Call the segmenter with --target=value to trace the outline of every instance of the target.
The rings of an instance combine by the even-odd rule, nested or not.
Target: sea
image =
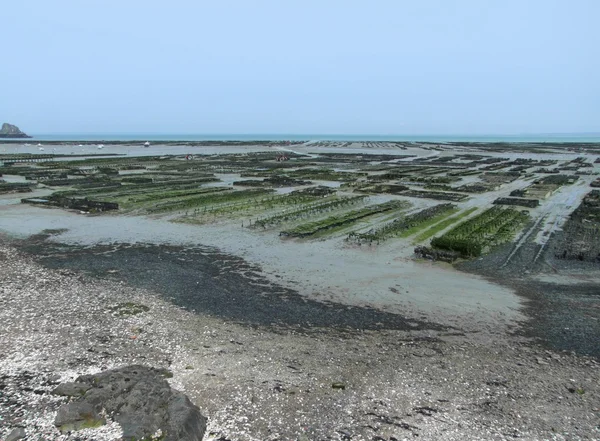
[[[48,134],[31,134],[32,138],[28,141],[168,141],[307,141],[319,141],[358,142],[362,141],[383,142],[387,141],[428,142],[438,143],[449,142],[550,142],[600,142],[600,133],[532,134],[498,135],[475,135],[469,134],[455,135],[383,134],[187,134],[165,133],[50,133]]]

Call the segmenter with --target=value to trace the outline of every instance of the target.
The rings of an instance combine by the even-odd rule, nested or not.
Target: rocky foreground
[[[132,426],[116,397],[94,401],[104,386],[138,381],[132,372],[153,378],[165,393],[198,408],[196,432],[202,429],[203,417],[208,418],[204,440],[391,440],[412,439],[454,440],[551,439],[563,440],[600,439],[600,365],[596,360],[564,352],[550,352],[521,337],[489,333],[466,333],[460,330],[376,331],[321,329],[309,332],[278,326],[250,326],[176,308],[150,291],[131,288],[122,282],[95,279],[67,270],[48,270],[0,238],[0,439],[55,440],[116,440],[131,435]],[[89,424],[60,424],[70,407],[80,410],[86,401],[105,403]],[[154,439],[164,438],[163,431],[152,432]],[[152,429],[161,423],[147,423]]]

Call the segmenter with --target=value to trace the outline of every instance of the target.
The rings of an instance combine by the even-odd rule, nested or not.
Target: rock
[[[5,138],[32,138],[23,132],[16,126],[8,123],[4,123],[0,130],[0,137]]]
[[[80,383],[74,382],[76,383],[64,383],[59,385],[52,393],[56,395],[66,396],[73,397],[78,397],[84,395],[86,391],[92,387],[84,383]]]
[[[5,441],[15,441],[26,438],[26,433],[24,429],[22,428],[17,428],[13,430],[12,430],[6,438]]]
[[[197,407],[193,405],[186,395],[178,393],[170,400],[168,410],[170,417],[170,424],[171,428],[176,430],[177,438],[166,438],[170,440],[202,440],[206,427],[206,418],[201,415]]]
[[[60,407],[55,418],[55,424],[62,432],[98,427],[104,425],[106,421],[102,418],[91,404],[83,402],[72,402]]]
[[[88,406],[96,415],[104,409],[122,428],[124,439],[135,440],[149,438],[159,430],[164,436],[163,441],[201,441],[206,429],[206,419],[199,410],[183,393],[173,390],[165,379],[170,376],[170,372],[163,369],[156,369],[139,365],[133,365],[96,374],[82,376],[68,386],[64,385],[62,390],[69,392],[82,390],[81,384],[89,388],[74,401],[59,408],[59,414],[74,411],[69,406],[76,404]],[[55,424],[59,426],[58,414]]]
[[[51,382],[59,382],[61,378],[62,377],[58,374],[53,374],[48,377],[48,381]]]
[[[335,389],[339,389],[344,390],[346,387],[347,386],[343,383],[339,382],[336,382],[332,383],[332,388]]]
[[[583,388],[579,387],[567,387],[567,390],[571,393],[576,393],[579,395],[583,395],[585,394],[585,390]]]

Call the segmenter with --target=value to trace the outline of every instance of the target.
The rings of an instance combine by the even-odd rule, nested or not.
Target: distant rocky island
[[[8,123],[4,123],[0,130],[0,138],[32,138],[29,136],[23,132],[16,126]]]

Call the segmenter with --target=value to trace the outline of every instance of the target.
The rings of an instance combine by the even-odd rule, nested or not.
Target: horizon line
[[[97,135],[101,134],[114,135],[132,135],[136,134],[155,135],[184,135],[188,136],[192,135],[205,136],[219,135],[234,136],[253,136],[262,135],[277,136],[281,135],[296,136],[375,136],[379,137],[386,136],[392,136],[396,137],[407,136],[437,136],[450,136],[454,137],[459,136],[498,136],[500,137],[529,136],[587,135],[600,135],[600,131],[588,132],[531,132],[509,133],[496,133],[492,132],[480,133],[431,133],[429,134],[423,133],[320,133],[266,132],[173,132],[169,131],[165,132],[121,131],[110,132],[106,131],[100,131],[64,132],[29,132],[38,135]]]

